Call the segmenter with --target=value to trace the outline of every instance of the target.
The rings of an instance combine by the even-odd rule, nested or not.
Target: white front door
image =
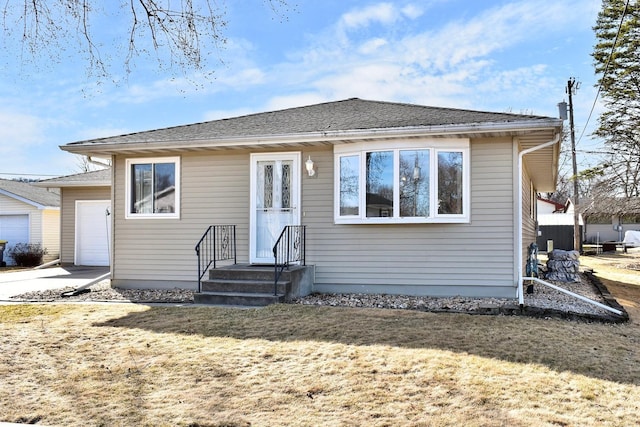
[[[300,225],[300,152],[280,153],[251,154],[251,209],[250,262],[256,264],[274,264],[273,247],[284,227],[288,225]]]

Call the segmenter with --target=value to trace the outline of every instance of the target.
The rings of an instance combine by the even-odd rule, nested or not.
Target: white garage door
[[[0,240],[4,240],[8,241],[7,247],[4,252],[4,261],[9,265],[14,265],[13,259],[8,256],[8,250],[17,243],[29,243],[29,215],[25,214],[20,215],[0,215]]]
[[[110,256],[109,256],[111,232],[111,220],[108,214],[110,210],[110,201],[76,201],[76,232],[75,255],[75,264],[87,266],[106,266],[110,265]]]

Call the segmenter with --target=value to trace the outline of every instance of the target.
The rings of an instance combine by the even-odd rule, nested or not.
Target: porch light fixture
[[[316,172],[314,169],[314,163],[312,159],[311,161],[310,155],[307,161],[305,161],[305,166],[309,177],[310,177],[314,176]]]

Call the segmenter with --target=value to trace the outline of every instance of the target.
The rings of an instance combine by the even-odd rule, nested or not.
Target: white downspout
[[[110,168],[111,166],[111,164],[98,161],[94,160],[91,156],[87,155],[88,156],[85,156],[88,162],[95,165],[105,168]]]
[[[517,243],[516,250],[520,252],[518,267],[517,265],[518,277],[518,290],[517,290],[520,306],[522,309],[524,305],[523,284],[523,266],[525,262],[523,252],[523,187],[523,159],[524,155],[555,144],[559,142],[560,138],[560,133],[557,133],[554,139],[540,145],[521,151],[518,158],[518,190],[517,237]]]

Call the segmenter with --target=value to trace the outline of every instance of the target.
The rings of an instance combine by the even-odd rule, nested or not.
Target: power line
[[[621,30],[623,22],[628,10],[629,0],[626,0],[625,7],[619,23],[617,32],[610,52],[606,63],[604,72],[601,78],[599,83],[597,92],[595,97],[588,117],[581,134],[578,139],[577,144],[579,144],[586,130],[588,124],[591,118],[600,93],[602,88],[602,83],[608,72],[609,67]]]

